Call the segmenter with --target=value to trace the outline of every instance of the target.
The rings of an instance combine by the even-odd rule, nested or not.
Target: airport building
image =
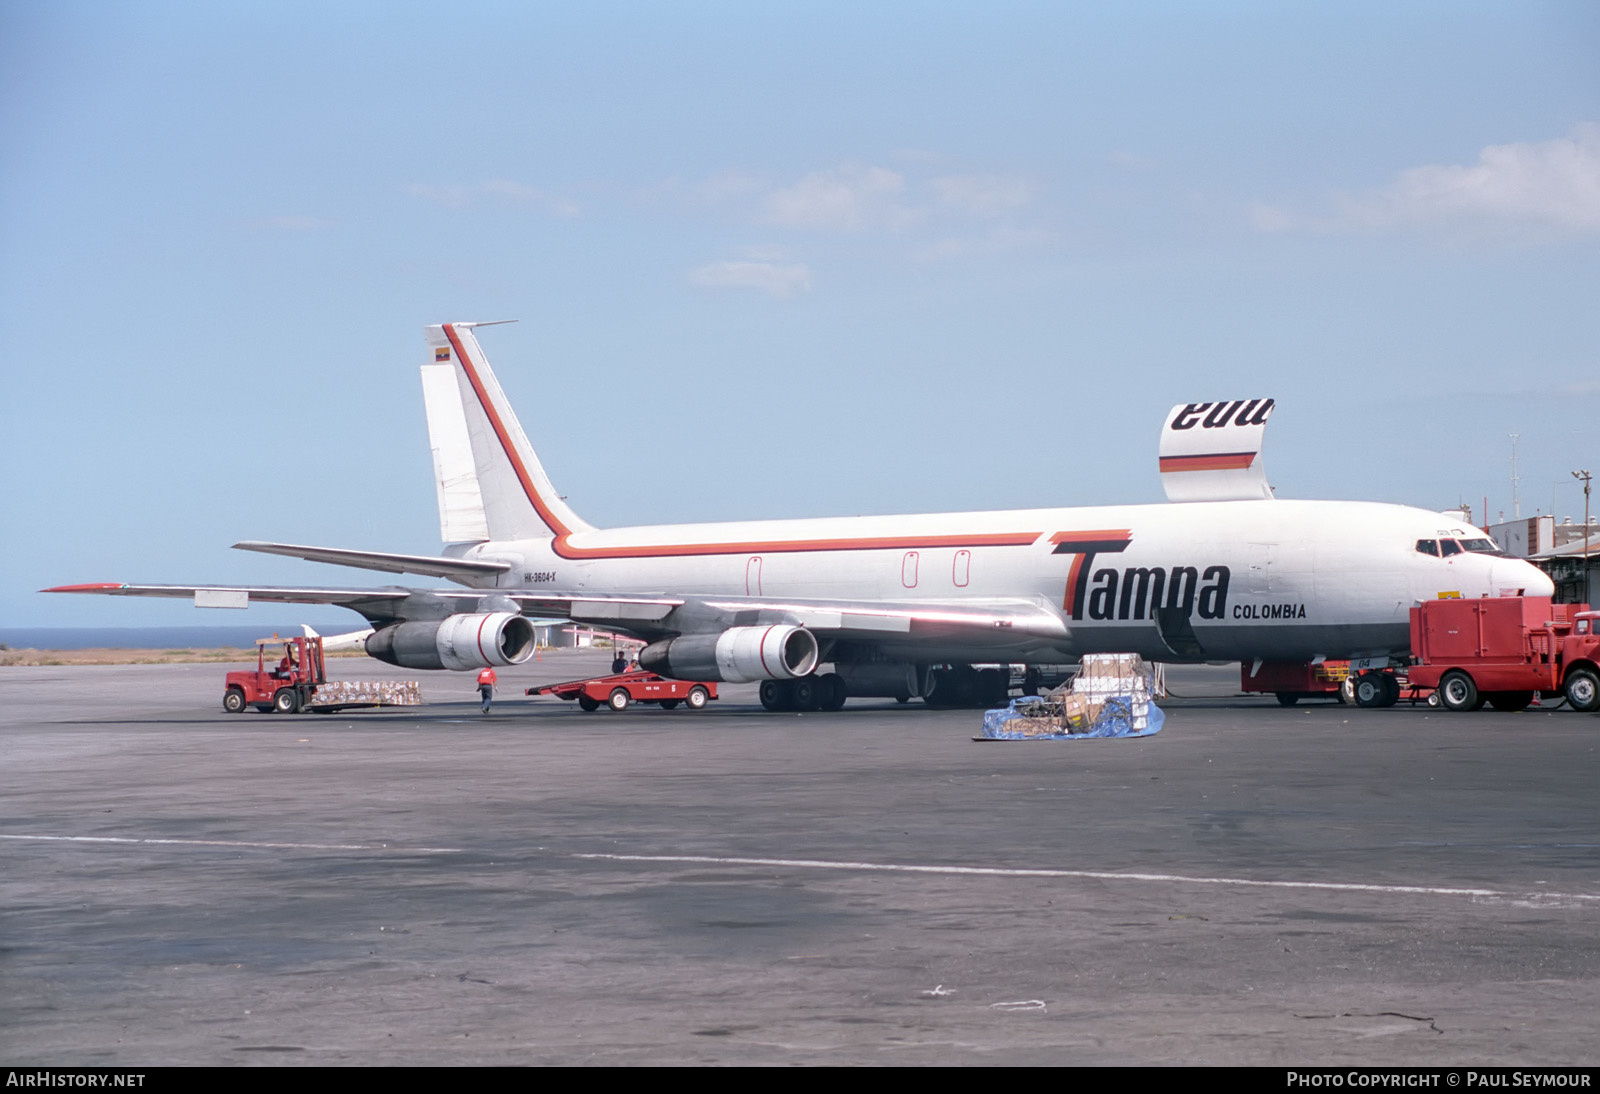
[[[1537,515],[1491,525],[1486,529],[1496,544],[1510,555],[1527,559],[1545,571],[1556,584],[1554,600],[1561,603],[1592,602],[1594,591],[1600,588],[1600,516],[1591,517],[1588,524],[1576,523],[1569,517],[1558,524],[1553,515]]]

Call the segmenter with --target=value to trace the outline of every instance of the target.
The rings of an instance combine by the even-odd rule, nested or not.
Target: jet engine
[[[670,678],[738,683],[772,679],[790,679],[808,675],[817,665],[819,649],[815,636],[803,627],[791,625],[733,627],[716,634],[683,636],[650,644],[640,652],[640,666]]]
[[[451,615],[439,622],[428,621],[406,622],[380,628],[366,639],[366,652],[376,659],[405,668],[466,670],[523,663],[533,654],[535,646],[534,627],[525,617],[513,612],[495,612]]]

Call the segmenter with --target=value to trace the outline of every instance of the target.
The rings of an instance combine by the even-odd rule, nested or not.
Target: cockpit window
[[[1500,549],[1491,539],[1485,538],[1474,539],[1461,541],[1462,548],[1469,552],[1505,556],[1506,552]]]
[[[1416,552],[1432,556],[1437,557],[1439,553],[1438,544],[1437,540],[1425,539],[1421,539],[1416,542]]]
[[[1462,552],[1462,548],[1457,541],[1449,539],[1444,539],[1440,541],[1441,553],[1441,557],[1448,557]]]

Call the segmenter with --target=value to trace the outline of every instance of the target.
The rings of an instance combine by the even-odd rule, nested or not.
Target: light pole
[[[1588,469],[1571,472],[1574,477],[1583,483],[1585,502],[1583,570],[1584,580],[1584,590],[1583,603],[1592,604],[1590,597],[1589,573],[1590,511],[1590,499],[1592,475]]]

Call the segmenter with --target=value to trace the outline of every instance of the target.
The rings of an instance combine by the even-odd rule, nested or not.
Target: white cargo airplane
[[[253,541],[238,548],[357,567],[446,578],[463,588],[312,588],[91,584],[46,591],[195,598],[197,606],[244,606],[253,601],[336,604],[358,611],[375,629],[365,643],[369,655],[404,667],[465,669],[521,663],[533,653],[532,618],[567,618],[639,637],[642,664],[670,677],[761,683],[768,709],[838,709],[848,696],[922,697],[935,704],[1001,701],[1008,683],[1001,671],[974,665],[1059,663],[1089,652],[1131,651],[1155,661],[1371,659],[1376,666],[1409,648],[1408,609],[1416,602],[1441,596],[1549,595],[1553,584],[1534,566],[1501,553],[1483,532],[1430,511],[1377,503],[1276,500],[1267,484],[1259,451],[1272,399],[1176,405],[1163,426],[1158,460],[1168,504],[595,529],[577,517],[554,490],[474,337],[475,322],[426,327],[432,363],[421,366],[445,548],[442,558]]]

